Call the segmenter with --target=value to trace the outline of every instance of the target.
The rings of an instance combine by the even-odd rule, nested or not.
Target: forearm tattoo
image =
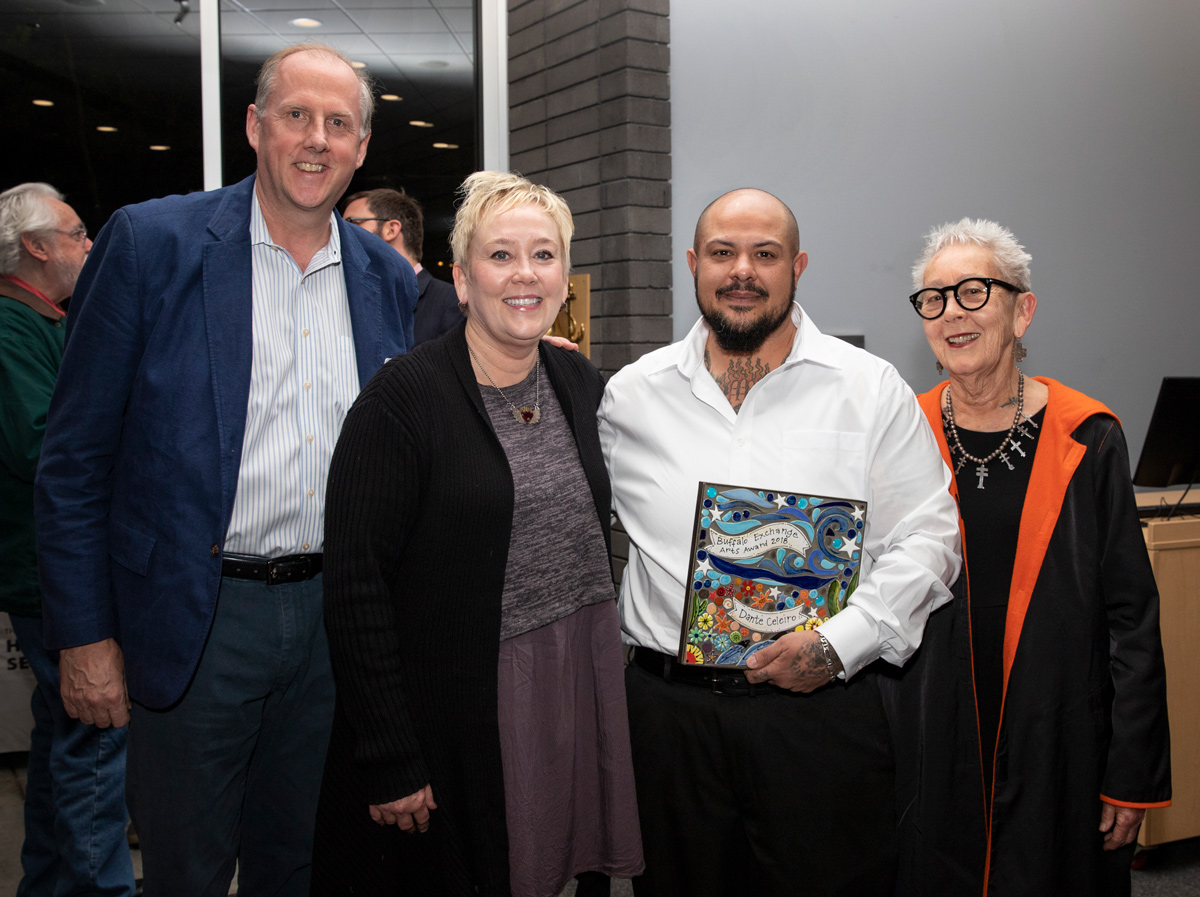
[[[770,365],[765,363],[759,358],[745,358],[735,357],[730,359],[726,372],[719,375],[713,374],[715,380],[727,398],[734,410],[738,411],[750,389],[770,371]],[[704,358],[706,368],[713,373],[710,352],[706,348]]]

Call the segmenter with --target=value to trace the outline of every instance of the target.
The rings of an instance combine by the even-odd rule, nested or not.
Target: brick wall
[[[561,193],[571,206],[576,227],[571,253],[574,272],[591,274],[591,319],[592,361],[607,375],[671,339],[670,188],[669,0],[508,0],[508,44],[511,168]]]

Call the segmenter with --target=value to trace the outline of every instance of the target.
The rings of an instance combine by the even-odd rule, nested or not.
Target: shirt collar
[[[43,293],[19,278],[10,275],[0,276],[0,294],[29,307],[42,316],[53,321],[61,321],[65,316],[65,312],[58,303],[53,302]]]
[[[785,367],[802,362],[813,363],[836,369],[842,368],[843,364],[837,353],[812,320],[797,302],[793,301],[791,311],[791,321],[797,327],[792,348],[781,367]],[[681,351],[676,361],[664,356],[660,366],[651,373],[656,373],[671,367],[677,367],[681,373],[690,378],[697,368],[703,364],[704,351],[711,329],[702,316],[680,343]]]
[[[335,213],[330,212],[330,238],[326,246],[315,255],[309,265],[308,273],[326,265],[339,263],[341,259],[340,236]],[[252,202],[250,225],[251,245],[264,245],[284,251],[286,251],[272,240],[266,222],[262,215],[256,190],[251,190]]]

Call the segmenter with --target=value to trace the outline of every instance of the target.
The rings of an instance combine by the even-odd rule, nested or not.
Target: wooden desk
[[[1171,807],[1148,810],[1138,837],[1139,845],[1148,846],[1200,836],[1200,652],[1196,649],[1200,641],[1200,517],[1190,516],[1169,520],[1149,520],[1144,530],[1150,557],[1160,594],[1162,640],[1166,666],[1171,738],[1173,800]]]

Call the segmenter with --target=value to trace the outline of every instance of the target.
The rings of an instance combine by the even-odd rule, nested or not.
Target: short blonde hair
[[[469,175],[458,190],[461,199],[456,213],[454,226],[450,236],[453,262],[466,270],[471,241],[483,220],[525,204],[535,205],[549,216],[558,232],[563,251],[564,273],[570,271],[570,243],[574,230],[573,221],[567,202],[550,188],[535,184],[519,174],[510,172],[480,171]]]

